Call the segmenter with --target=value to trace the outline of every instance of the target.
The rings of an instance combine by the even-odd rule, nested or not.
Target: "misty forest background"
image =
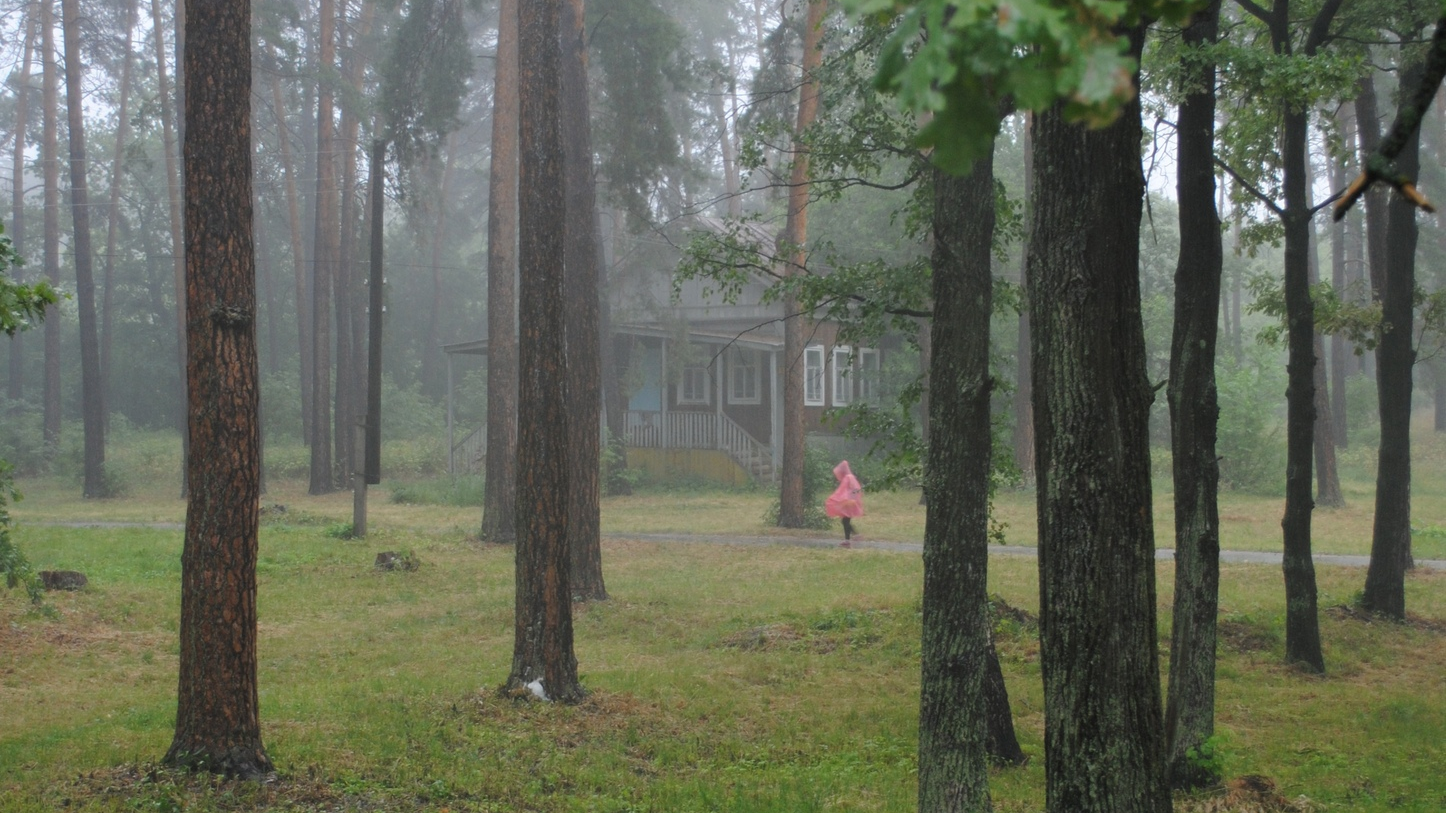
[[[433,25],[461,27],[460,46],[414,92],[458,100],[389,153],[383,415],[386,478],[409,479],[446,471],[446,361],[440,345],[486,337],[486,253],[496,4],[296,3],[256,3],[253,92],[259,339],[267,476],[304,476],[311,461],[313,415],[330,415],[332,488],[351,470],[351,423],[364,407],[367,148],[389,112],[380,87],[397,54],[420,47],[417,8],[432,8]],[[67,292],[76,288],[67,121],[83,121],[104,412],[111,445],[151,432],[171,436],[177,451],[183,421],[176,307],[178,200],[175,10],[170,3],[79,3],[84,102],[79,118],[68,117],[64,92],[47,92],[46,69],[64,86],[58,15],[33,2],[0,7],[0,176],[11,201],[5,223],[25,263],[20,280],[49,275]],[[681,240],[669,226],[692,214],[751,217],[776,230],[783,222],[803,17],[791,3],[597,0],[588,4],[590,84],[599,211],[607,279],[657,272],[676,264]],[[1286,79],[1270,74],[1260,31],[1232,4],[1221,27],[1236,64],[1222,69],[1218,154],[1226,251],[1222,296],[1220,457],[1223,487],[1271,495],[1283,494],[1285,352],[1279,336],[1280,222],[1251,194],[1279,187],[1268,110],[1256,106]],[[928,255],[928,177],[899,125],[909,119],[872,99],[868,31],[835,12],[827,20],[825,48],[831,63],[815,132],[809,246],[818,267],[913,269]],[[23,475],[82,476],[81,332],[71,297],[36,330],[6,340],[0,452]],[[1383,129],[1394,112],[1399,67],[1420,53],[1420,31],[1392,34],[1394,7],[1348,20],[1358,33],[1294,79],[1311,106],[1310,187],[1319,203],[1359,171],[1359,112],[1368,101]],[[1179,34],[1162,28],[1143,59],[1149,199],[1141,239],[1141,289],[1151,380],[1167,378],[1179,233],[1174,202],[1172,54]],[[1001,291],[992,329],[993,362],[999,381],[1018,385],[1019,326],[1027,143],[1024,115],[1006,119],[994,169],[1002,187],[995,273]],[[1366,460],[1378,434],[1372,353],[1358,351],[1345,321],[1323,341],[1335,445]],[[1420,218],[1417,407],[1436,404],[1436,430],[1446,429],[1446,363],[1431,325],[1446,262],[1446,231],[1439,215]],[[1344,303],[1369,309],[1365,217],[1359,206],[1338,226],[1319,213],[1312,228],[1314,275]],[[1437,104],[1422,127],[1421,188],[1446,189],[1446,123]],[[458,432],[485,423],[485,376],[474,358],[456,370]],[[328,331],[333,407],[318,414],[311,403],[314,330]],[[1028,479],[1027,437],[1017,431],[1020,400],[1004,385],[993,398],[1004,443],[1012,436]],[[918,371],[917,348],[906,340],[888,361],[897,390]],[[123,494],[139,475],[114,458],[105,467],[103,493]],[[1155,399],[1152,441],[1162,451],[1170,445],[1164,398]],[[336,15],[335,47],[318,42],[322,13]],[[881,463],[865,460],[856,467],[867,481],[884,477]],[[318,105],[333,122],[319,139]],[[318,289],[335,305],[313,313]],[[626,370],[606,374],[626,389]],[[317,267],[331,275],[317,288]]]

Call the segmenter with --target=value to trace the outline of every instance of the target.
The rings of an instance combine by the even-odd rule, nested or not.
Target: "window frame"
[[[856,400],[871,404],[877,404],[880,398],[880,377],[882,368],[880,351],[876,348],[859,348],[857,352],[859,360],[859,375],[856,387]]]
[[[826,373],[826,358],[824,344],[805,346],[804,353],[803,375],[804,379],[804,406],[825,406],[825,390],[824,381]],[[810,395],[811,385],[816,384],[816,395]],[[811,357],[817,355],[817,364],[816,368],[811,362]]]
[[[677,386],[675,404],[681,406],[706,406],[711,404],[712,371],[709,367],[702,365],[691,365],[683,367]],[[689,375],[695,375],[701,378],[701,395],[688,395]]]
[[[830,387],[830,393],[833,406],[847,406],[854,400],[854,388],[852,347],[844,345],[835,345],[830,355],[831,366]],[[840,366],[840,355],[843,360],[843,367]]]
[[[728,354],[727,403],[731,405],[757,405],[762,403],[761,394],[761,366],[759,350],[736,348]],[[752,394],[739,395],[740,373],[747,371]]]

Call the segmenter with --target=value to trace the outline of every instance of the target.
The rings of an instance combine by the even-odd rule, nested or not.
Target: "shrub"
[[[1220,477],[1222,486],[1267,495],[1283,494],[1285,466],[1285,443],[1280,416],[1285,386],[1283,365],[1264,350],[1258,349],[1238,365],[1223,355],[1216,372],[1220,409],[1218,425],[1217,454],[1220,459]]]

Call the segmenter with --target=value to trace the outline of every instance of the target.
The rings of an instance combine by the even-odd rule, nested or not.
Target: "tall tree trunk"
[[[23,257],[25,253],[25,158],[31,71],[36,15],[32,12],[24,16],[24,41],[22,47],[22,63],[15,107],[15,140],[13,154],[12,218],[8,229],[14,250]],[[7,395],[10,400],[19,402],[24,396],[24,370],[25,362],[21,332],[10,337]],[[23,281],[20,268],[13,270],[16,281]]]
[[[1286,661],[1316,673],[1325,671],[1319,631],[1316,581],[1311,553],[1312,487],[1312,463],[1316,415],[1315,383],[1314,310],[1309,284],[1310,223],[1307,157],[1308,113],[1283,102],[1282,159],[1284,206],[1281,215],[1284,227],[1284,295],[1288,330],[1287,443],[1286,497],[1283,520],[1283,569],[1286,592]],[[1293,29],[1289,19],[1289,0],[1276,0],[1269,27],[1276,52],[1291,57]],[[1341,0],[1328,0],[1312,22],[1311,31],[1301,53],[1311,58],[1324,40]]]
[[[253,779],[273,769],[261,741],[258,713],[256,575],[260,482],[259,392],[255,337],[255,295],[250,136],[251,28],[249,0],[230,2],[198,2],[193,7],[189,33],[186,150],[187,287],[189,322],[188,424],[194,453],[187,461],[189,493],[182,571],[179,689],[175,736],[164,760],[169,764]]]
[[[518,459],[517,520],[515,638],[513,662],[506,689],[519,692],[539,678],[548,699],[572,703],[583,698],[573,646],[569,545],[571,471],[567,446],[571,438],[565,330],[564,229],[566,214],[563,134],[560,118],[560,0],[541,0],[519,4],[519,222],[520,312],[527,317],[521,320]]]
[[[362,470],[354,444],[356,422],[363,413],[363,335],[361,315],[361,279],[357,257],[359,247],[365,245],[359,233],[357,165],[362,154],[359,148],[360,117],[354,105],[343,105],[336,153],[341,158],[339,190],[340,209],[336,232],[337,255],[335,309],[336,383],[334,397],[334,431],[336,454],[336,469],[348,481],[350,473]],[[361,96],[366,57],[361,46],[369,39],[375,13],[375,3],[362,2],[359,17],[353,26],[351,46],[344,61],[343,78],[354,99]]]
[[[599,474],[602,396],[600,315],[599,254],[593,156],[589,116],[585,13],[583,0],[563,0],[560,13],[561,105],[565,185],[565,299],[566,351],[568,364],[570,485],[568,530],[571,565],[572,597],[590,601],[607,600],[600,546]]]
[[[126,142],[129,136],[129,101],[133,56],[133,32],[138,13],[137,0],[126,0],[124,19],[125,39],[117,111],[117,126],[114,143],[107,213],[107,234],[104,258],[104,275],[100,335],[100,377],[101,413],[108,427],[110,418],[110,381],[115,279],[115,266],[120,220],[120,191],[124,174]]]
[[[724,190],[727,214],[731,219],[742,216],[741,181],[733,138],[733,131],[724,101],[723,87],[716,87],[712,97],[712,113],[717,122],[724,173]],[[733,81],[731,72],[728,81],[730,92]]]
[[[156,63],[160,114],[163,131],[163,147],[168,194],[173,275],[176,306],[176,335],[180,390],[179,396],[184,407],[186,401],[188,356],[186,345],[187,335],[185,305],[185,248],[181,194],[180,146],[176,137],[174,119],[180,104],[172,104],[167,68],[167,57],[161,11],[161,0],[150,0]],[[184,469],[189,452],[190,437],[186,427],[186,412],[183,407],[179,415],[182,444],[182,464]],[[183,476],[182,495],[186,493],[189,481]],[[185,5],[181,3],[177,5],[178,13]]]
[[[1384,289],[1388,247],[1388,208],[1387,187],[1382,184],[1373,184],[1364,195],[1365,242],[1370,296],[1370,302],[1379,302]],[[1373,76],[1366,74],[1358,82],[1355,106],[1357,117],[1357,141],[1359,161],[1363,167],[1368,156],[1375,152],[1381,141],[1381,125]],[[1378,353],[1368,353],[1363,359],[1365,371],[1370,377],[1375,378]]]
[[[1415,362],[1413,316],[1415,284],[1415,258],[1418,236],[1415,207],[1399,193],[1390,194],[1388,217],[1386,273],[1381,293],[1383,327],[1377,351],[1377,380],[1381,433],[1378,455],[1375,513],[1370,561],[1362,602],[1364,608],[1403,621],[1405,616],[1404,573],[1411,564],[1410,435],[1413,366]],[[1398,171],[1413,179],[1419,173],[1420,134],[1418,129],[1395,158]],[[1424,67],[1419,63],[1406,68],[1402,76],[1402,88],[1415,88],[1420,82]]]
[[[1214,733],[1215,668],[1219,575],[1218,463],[1216,453],[1218,406],[1215,367],[1223,257],[1214,172],[1216,70],[1213,63],[1196,55],[1180,58],[1186,86],[1197,88],[1180,103],[1177,133],[1177,190],[1180,225],[1180,246],[1175,278],[1175,312],[1168,391],[1172,445],[1175,527],[1175,588],[1165,726],[1170,784],[1175,788],[1211,785],[1221,777],[1194,758]],[[1188,53],[1212,46],[1217,39],[1220,4],[1218,0],[1196,15],[1183,34]]]
[[[990,643],[987,586],[990,447],[989,319],[992,305],[991,249],[995,215],[992,154],[977,159],[968,177],[934,172],[932,347],[936,354],[929,369],[929,389],[951,396],[931,399],[931,438],[925,475],[927,508],[925,532],[918,791],[918,809],[923,813],[988,810],[991,806],[987,774],[985,689]]]
[[[1314,457],[1317,483],[1316,505],[1320,507],[1338,508],[1346,505],[1340,486],[1334,439],[1335,433],[1327,370],[1324,336],[1316,330],[1311,338],[1315,360],[1313,372],[1315,410],[1315,424],[1313,430]],[[1309,240],[1307,251],[1309,274],[1309,285],[1313,288],[1320,283],[1318,240],[1313,222],[1308,228]],[[1316,178],[1308,147],[1306,158],[1306,200],[1309,208],[1314,209],[1313,190]]]
[[[1015,464],[1026,482],[1034,482],[1034,444],[1031,382],[1029,305],[1026,300],[1020,308],[1017,333],[1016,387],[1013,399],[1014,426],[1013,447]],[[1027,206],[1033,197],[1033,145],[1031,134],[1033,114],[1026,112],[1023,135],[1024,181],[1024,198]],[[1021,247],[1020,268],[1020,288],[1027,291],[1028,254],[1030,247],[1030,238],[1027,233]]]
[[[439,351],[441,344],[441,316],[445,306],[445,297],[441,264],[446,225],[449,212],[448,194],[455,163],[455,137],[449,135],[443,149],[443,166],[439,186],[432,209],[436,217],[430,250],[430,282],[432,303],[429,310],[420,376],[423,392],[434,396],[442,391],[445,385],[437,371]]]
[[[1348,375],[1348,358],[1353,351],[1343,334],[1338,331],[1332,335],[1330,346],[1330,399],[1334,445],[1342,449],[1349,447],[1346,402],[1346,379]],[[1342,220],[1331,224],[1332,285],[1338,298],[1345,302],[1349,296],[1346,267],[1346,221]],[[1340,157],[1331,162],[1331,189],[1344,189],[1350,180],[1344,158]],[[1345,131],[1343,117],[1338,119],[1340,129]]]
[[[314,228],[312,297],[313,381],[313,410],[309,494],[325,494],[334,490],[331,427],[331,376],[332,366],[331,297],[336,274],[335,265],[339,251],[337,174],[335,168],[334,108],[333,93],[328,77],[335,67],[336,29],[338,10],[334,0],[320,0],[318,72],[322,78],[319,86],[317,110],[316,204]]]
[[[86,161],[82,82],[83,70],[80,58],[79,29],[79,0],[62,0],[71,189],[70,194],[74,228],[72,237],[76,276],[76,297],[79,320],[82,382],[82,409],[84,436],[83,493],[86,498],[107,497],[104,470],[105,446],[105,421],[96,309]]]
[[[40,8],[41,48],[43,56],[43,138],[41,155],[44,190],[43,232],[43,261],[45,273],[52,286],[60,286],[60,255],[58,123],[58,69],[55,52],[53,0],[38,0]],[[61,429],[60,310],[52,308],[44,322],[43,411],[43,436],[47,456],[52,456],[58,451]]]
[[[1065,121],[1061,103],[1035,117],[1035,189],[1029,273],[1034,381],[1039,540],[1041,659],[1045,694],[1046,802],[1049,813],[1169,813],[1171,802],[1166,776],[1156,633],[1155,569],[1147,417],[1153,393],[1146,371],[1138,276],[1139,225],[1145,188],[1140,162],[1140,105],[1136,97],[1111,126],[1093,131]],[[1131,55],[1140,55],[1145,30],[1130,32]]]
[[[297,189],[297,174],[294,164],[286,120],[287,107],[284,103],[279,75],[272,75],[271,90],[274,113],[277,122],[278,142],[285,182],[291,254],[295,287],[294,302],[297,320],[302,418],[302,441],[309,444],[311,436],[310,430],[313,412],[312,393],[312,355],[310,289],[306,261],[306,250],[301,224],[299,197]]]
[[[487,439],[486,470],[481,539],[496,543],[512,543],[516,537],[515,517],[518,428],[517,233],[518,179],[518,0],[500,0],[497,63],[494,85],[494,103],[488,214],[488,292]]]
[[[827,9],[827,0],[809,0],[804,31],[801,85],[793,142],[794,157],[790,179],[786,219],[782,243],[788,259],[783,274],[790,276],[804,273],[809,190],[809,155],[802,136],[816,119],[820,91],[818,74],[822,61],[822,25]],[[783,297],[784,327],[782,448],[779,526],[789,528],[805,527],[807,521],[803,487],[805,454],[803,357],[804,351],[804,322],[808,315],[801,313],[797,297],[790,293]]]

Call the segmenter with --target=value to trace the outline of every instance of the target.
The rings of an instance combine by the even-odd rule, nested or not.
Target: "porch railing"
[[[753,476],[771,482],[776,481],[773,465],[772,449],[751,436],[744,428],[725,415],[703,412],[686,412],[628,411],[626,442],[631,446],[642,448],[715,449],[723,451]]]

